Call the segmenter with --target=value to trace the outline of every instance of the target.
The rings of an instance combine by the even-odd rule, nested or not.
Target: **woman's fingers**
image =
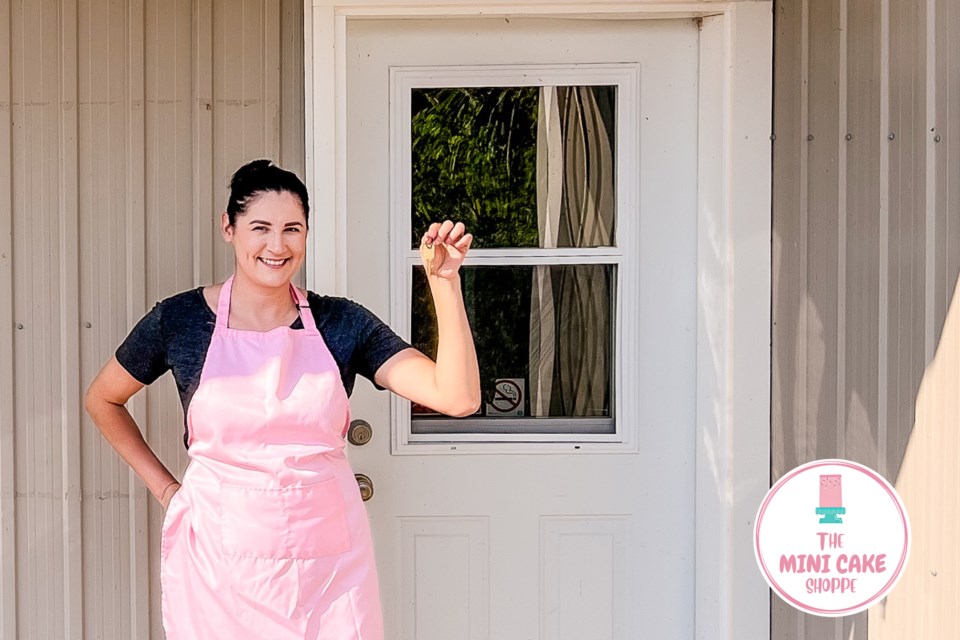
[[[434,242],[439,243],[446,243],[449,235],[455,226],[453,222],[449,220],[445,220],[440,226],[436,233]]]
[[[462,222],[457,222],[452,228],[448,234],[446,240],[446,244],[456,245],[459,241],[465,232],[465,228]]]
[[[435,243],[437,235],[441,225],[440,223],[431,223],[429,226],[422,239],[422,244],[426,244],[431,245]]]
[[[421,240],[421,244],[430,246],[440,244],[444,245],[449,248],[455,248],[459,254],[465,253],[469,248],[472,242],[473,238],[472,234],[465,233],[465,225],[461,222],[454,223],[450,220],[446,220],[441,223],[431,223],[427,231]]]
[[[472,234],[466,233],[453,245],[462,252],[465,252],[471,246],[473,238]]]

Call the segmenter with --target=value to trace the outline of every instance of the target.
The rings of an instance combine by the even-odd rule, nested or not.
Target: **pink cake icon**
[[[817,514],[823,516],[819,522],[822,524],[841,524],[842,520],[839,516],[845,513],[845,509],[842,505],[842,497],[841,474],[822,474],[820,477],[820,505],[816,510]]]

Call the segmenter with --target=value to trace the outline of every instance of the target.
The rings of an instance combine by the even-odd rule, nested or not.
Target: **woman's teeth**
[[[282,266],[288,259],[281,259],[275,260],[264,258],[258,258],[268,266],[277,267]]]

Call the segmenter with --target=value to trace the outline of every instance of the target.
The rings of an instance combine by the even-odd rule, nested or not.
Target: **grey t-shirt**
[[[116,351],[116,359],[136,380],[149,385],[167,371],[172,371],[179,393],[185,417],[191,400],[198,386],[203,365],[216,322],[216,315],[206,303],[201,287],[175,295],[160,302],[140,320]],[[317,326],[339,368],[343,385],[348,397],[352,392],[357,373],[372,381],[378,368],[391,357],[410,346],[369,310],[348,299],[319,295],[308,291],[308,301]],[[290,328],[303,330],[302,320],[298,317]],[[189,434],[185,419],[184,444],[188,442]]]

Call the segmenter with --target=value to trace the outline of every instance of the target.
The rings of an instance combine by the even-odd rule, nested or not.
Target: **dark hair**
[[[245,164],[234,173],[230,183],[230,195],[227,207],[228,218],[232,227],[236,222],[236,217],[245,213],[248,205],[264,192],[288,192],[298,197],[302,206],[305,219],[309,219],[309,202],[306,187],[296,174],[281,168],[268,159],[258,159]]]

